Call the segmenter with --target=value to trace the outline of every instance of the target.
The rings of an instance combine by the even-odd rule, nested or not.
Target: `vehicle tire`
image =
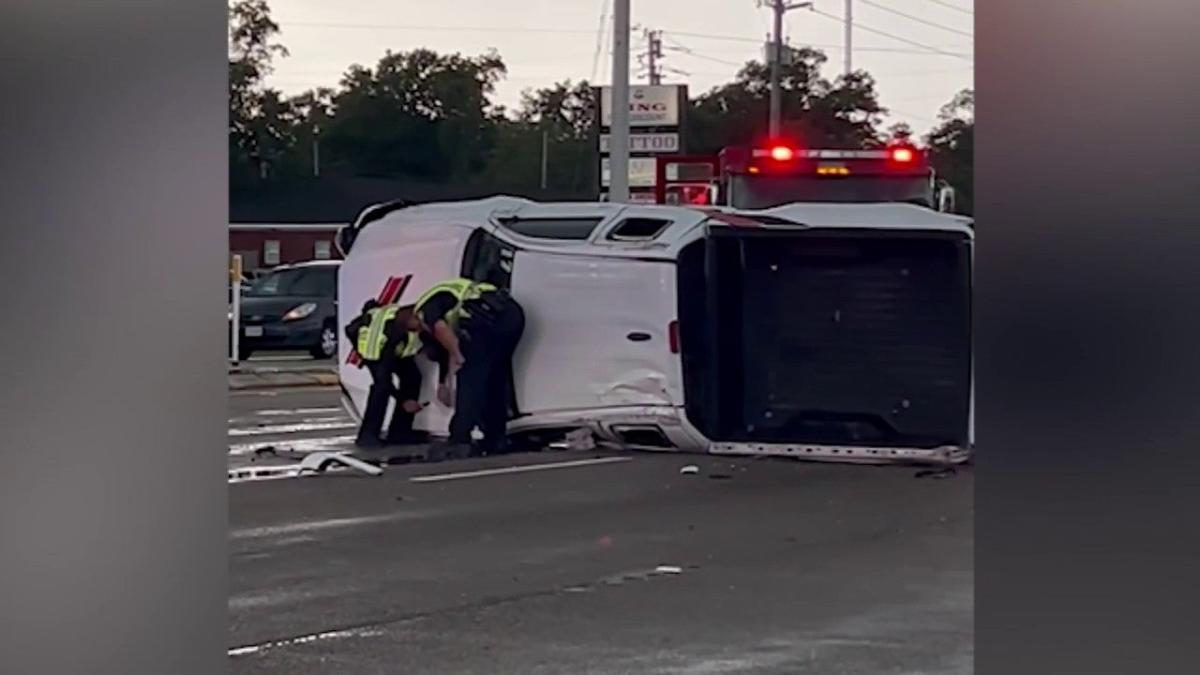
[[[238,361],[245,361],[249,359],[253,353],[252,349],[239,345],[238,354]]]
[[[316,359],[327,359],[334,358],[338,351],[338,336],[335,326],[331,323],[327,323],[322,328],[318,344],[313,347],[311,351],[312,356]]]

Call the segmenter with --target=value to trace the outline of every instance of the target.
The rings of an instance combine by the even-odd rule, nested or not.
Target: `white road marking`
[[[631,461],[632,457],[618,456],[550,463],[502,467],[472,471],[417,476],[410,478],[411,482],[423,483],[444,481],[509,474],[604,464]]]
[[[254,414],[261,416],[281,416],[310,414],[343,413],[342,407],[313,407],[311,408],[277,409],[263,410],[255,411]]]
[[[291,424],[268,425],[242,428],[230,428],[227,435],[235,437],[313,432],[348,429],[358,427],[355,423],[338,418],[327,418],[319,421],[315,420]]]
[[[231,532],[230,537],[235,540],[287,536],[365,525],[387,522],[425,518],[436,515],[436,511],[403,511],[369,516],[342,518],[290,523],[278,525],[242,529]]]
[[[280,440],[268,442],[229,444],[229,455],[235,456],[251,454],[266,445],[273,445],[278,452],[292,452],[297,454],[346,446],[355,440],[355,435],[342,435],[338,436]]]
[[[356,629],[316,633],[290,639],[229,649],[227,653],[231,657],[248,655],[274,648],[304,644],[318,641],[356,637],[373,637],[383,635],[382,630],[369,629]]]

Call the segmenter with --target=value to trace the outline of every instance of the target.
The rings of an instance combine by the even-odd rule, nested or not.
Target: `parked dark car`
[[[315,261],[278,267],[255,279],[243,292],[240,301],[239,359],[246,360],[253,352],[307,350],[317,359],[333,358],[338,350],[337,311],[337,277],[340,261]]]

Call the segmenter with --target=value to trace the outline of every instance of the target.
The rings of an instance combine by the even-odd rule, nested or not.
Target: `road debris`
[[[661,565],[655,568],[655,572],[661,574],[682,574],[683,569],[677,566]]]
[[[595,439],[590,428],[581,428],[566,434],[564,440],[569,450],[586,451],[594,450],[596,447]]]
[[[698,465],[686,465],[680,469],[680,474],[687,475],[694,475],[699,474],[700,471]]]

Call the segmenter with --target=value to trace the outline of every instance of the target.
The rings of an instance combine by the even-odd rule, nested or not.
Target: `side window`
[[[668,220],[645,218],[627,218],[609,233],[608,239],[616,241],[640,241],[651,240],[657,237],[672,223]]]
[[[543,218],[521,219],[514,218],[502,221],[503,226],[516,233],[531,238],[569,240],[579,241],[588,239],[595,228],[603,220],[599,218]]]
[[[298,277],[293,284],[289,292],[296,295],[330,298],[336,298],[336,270],[332,268],[327,269],[321,268],[310,268],[298,272]]]
[[[263,255],[263,261],[265,265],[272,266],[279,265],[281,261],[280,250],[280,240],[268,240],[264,242]]]
[[[327,297],[332,299],[337,297],[337,269],[332,267],[327,269],[322,269],[317,276],[319,281],[319,294],[323,297]]]
[[[290,294],[305,296],[318,296],[322,294],[321,274],[315,270],[303,270],[298,272],[297,277],[289,290]]]
[[[510,288],[515,250],[483,229],[477,229],[467,242],[461,275],[479,281],[484,281],[502,288]]]

